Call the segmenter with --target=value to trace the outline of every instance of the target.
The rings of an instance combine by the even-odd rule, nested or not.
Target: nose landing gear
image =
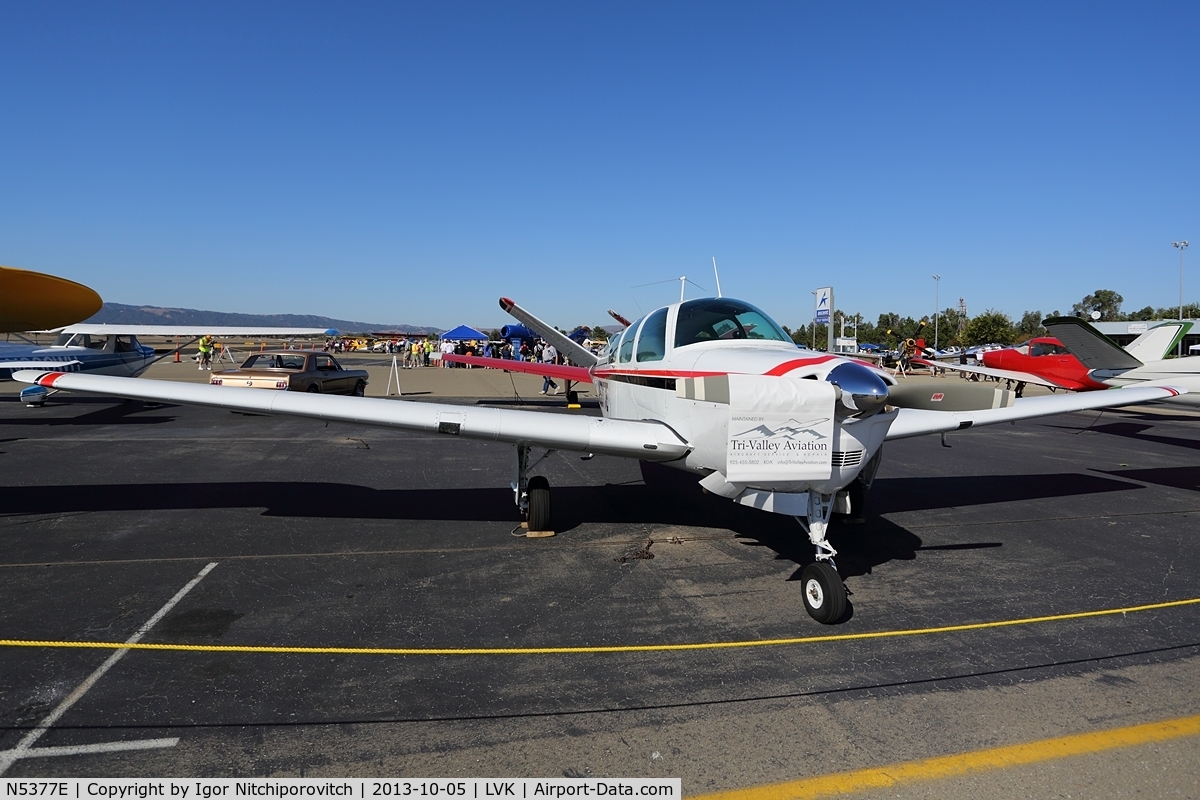
[[[795,517],[807,533],[816,550],[816,561],[805,567],[801,574],[805,609],[812,618],[822,624],[833,624],[841,620],[845,614],[847,605],[847,592],[833,561],[836,551],[828,542],[826,536],[835,496],[809,492],[809,513],[807,518]]]

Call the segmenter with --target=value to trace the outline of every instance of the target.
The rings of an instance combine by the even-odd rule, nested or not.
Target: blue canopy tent
[[[456,341],[467,340],[474,340],[487,341],[489,337],[484,333],[465,325],[461,325],[440,335],[440,340],[452,340]]]

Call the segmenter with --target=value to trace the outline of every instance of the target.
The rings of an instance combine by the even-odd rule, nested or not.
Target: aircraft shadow
[[[48,401],[48,405],[102,405],[102,407],[77,416],[65,417],[55,417],[46,415],[39,409],[24,409],[26,413],[0,420],[0,426],[40,426],[45,427],[95,425],[139,424],[160,424],[173,422],[176,417],[159,415],[145,417],[131,416],[143,411],[174,407],[170,405],[131,400],[113,402],[112,398],[94,398],[72,397],[69,403],[52,400]]]
[[[13,486],[0,488],[0,514],[20,514],[261,508],[264,516],[348,519],[519,522],[519,516],[507,487],[436,489],[379,489],[349,484],[290,481],[251,481],[49,486]],[[1000,541],[924,547],[920,537],[880,515],[888,512],[940,508],[1143,488],[1127,482],[1093,475],[1064,474],[1032,476],[1018,475],[933,479],[906,478],[878,480],[868,499],[865,519],[857,525],[835,518],[829,538],[839,552],[837,563],[843,578],[867,574],[877,566],[893,560],[913,560],[923,549],[958,550],[1001,547]],[[813,550],[796,521],[787,516],[768,514],[703,493],[690,475],[649,463],[642,468],[646,481],[598,486],[558,486],[553,489],[554,526],[560,532],[568,532],[586,523],[659,524],[724,529],[750,541],[745,546],[771,548],[778,558],[798,565],[790,580],[799,579],[801,569],[813,560]],[[1200,474],[1200,468],[1191,468],[1193,487]],[[1121,477],[1148,478],[1122,472]]]
[[[1116,422],[1103,425],[1094,426],[1086,430],[1147,442],[1152,442],[1191,449],[1200,450],[1200,439],[1188,439],[1184,438],[1149,434],[1145,432],[1151,430],[1156,426],[1149,424],[1144,424],[1133,422]]]
[[[1163,486],[1200,492],[1200,466],[1172,467],[1102,471],[1105,474],[1116,476]]]

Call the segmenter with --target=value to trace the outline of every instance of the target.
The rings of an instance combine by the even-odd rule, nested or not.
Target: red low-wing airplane
[[[1108,389],[1112,384],[1102,382],[1091,374],[1092,369],[1086,365],[1058,338],[1048,336],[1034,338],[1012,347],[982,352],[982,366],[967,365],[922,358],[913,360],[918,364],[1021,383],[1032,383],[1058,389],[1077,391],[1090,391]],[[1124,348],[1131,361],[1153,362],[1163,359],[1191,327],[1191,323],[1165,322],[1146,331]]]
[[[571,370],[572,380],[588,380],[595,385],[603,417],[535,411],[221,387],[177,382],[24,370],[15,379],[57,389],[380,426],[514,444],[514,502],[528,517],[530,531],[551,530],[550,487],[544,476],[530,476],[532,447],[593,453],[660,462],[692,474],[707,491],[740,504],[797,518],[816,550],[816,560],[802,570],[802,594],[807,612],[820,623],[838,623],[846,612],[846,591],[833,560],[836,552],[826,538],[831,515],[858,509],[878,470],[884,441],[1087,409],[1134,404],[1181,394],[1172,386],[1136,386],[1113,391],[1017,399],[998,388],[956,380],[899,387],[885,371],[836,355],[803,356],[780,326],[755,306],[731,298],[705,298],[676,303],[653,311],[614,336],[598,357],[505,298],[500,306],[541,335],[577,365],[554,370]],[[474,359],[504,368],[546,375],[550,364]]]

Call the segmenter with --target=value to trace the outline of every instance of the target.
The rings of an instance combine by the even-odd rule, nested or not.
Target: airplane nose
[[[841,392],[837,410],[839,416],[851,416],[861,418],[870,417],[883,409],[888,400],[888,387],[885,381],[871,370],[860,364],[848,362],[835,367],[829,374],[826,380],[840,388]]]

